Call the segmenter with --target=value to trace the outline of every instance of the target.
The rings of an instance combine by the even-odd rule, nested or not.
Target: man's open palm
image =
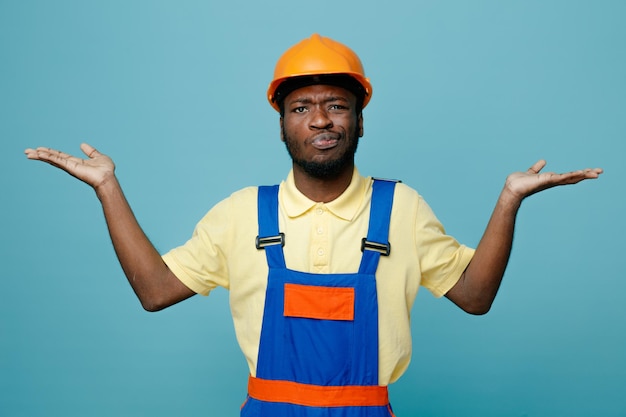
[[[26,149],[25,154],[29,159],[42,161],[54,166],[65,171],[71,175],[95,188],[101,185],[114,175],[115,166],[111,158],[99,152],[90,145],[83,143],[80,147],[82,151],[88,158],[82,159],[60,151],[41,147],[34,149]]]

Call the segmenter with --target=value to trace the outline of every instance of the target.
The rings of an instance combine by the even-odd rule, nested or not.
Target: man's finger
[[[546,161],[542,159],[538,161],[530,167],[527,171],[528,173],[532,174],[536,174],[540,172],[545,166],[546,165]]]
[[[101,154],[97,151],[97,149],[90,145],[86,143],[84,143],[80,145],[80,147],[84,154],[88,156],[91,159]]]

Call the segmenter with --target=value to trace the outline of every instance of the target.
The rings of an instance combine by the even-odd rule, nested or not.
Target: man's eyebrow
[[[289,104],[297,104],[295,103],[302,104],[309,104],[313,101],[312,100],[306,97],[298,97],[291,100],[290,100]]]
[[[332,96],[330,97],[329,97],[323,102],[341,101],[349,102],[347,101],[349,101],[347,97],[341,96]]]

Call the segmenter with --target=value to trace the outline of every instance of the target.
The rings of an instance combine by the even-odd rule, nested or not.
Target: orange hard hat
[[[348,75],[357,81],[363,89],[364,93],[362,109],[368,104],[372,94],[372,87],[367,77],[365,77],[363,66],[358,56],[348,47],[327,37],[324,37],[314,33],[310,38],[305,39],[288,49],[279,59],[276,65],[273,79],[268,88],[268,99],[273,108],[280,111],[277,101],[276,92],[278,88],[284,81],[297,77],[323,75]]]

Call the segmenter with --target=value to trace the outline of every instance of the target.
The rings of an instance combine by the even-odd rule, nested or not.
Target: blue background
[[[2,140],[1,188],[2,278],[0,282],[0,416],[236,416],[245,393],[247,369],[234,337],[225,289],[155,314],[143,312],[117,264],[96,197],[89,187],[44,164],[26,160],[22,152],[26,147],[49,146],[77,154],[83,140],[115,158],[118,176],[142,226],[161,252],[186,241],[200,217],[215,203],[240,187],[281,181],[291,164],[279,138],[278,117],[264,99],[275,61],[286,48],[316,31],[345,43],[359,53],[374,87],[373,100],[364,113],[366,131],[356,159],[362,174],[398,178],[421,191],[449,232],[468,245],[477,245],[506,175],[545,157],[549,170],[562,171],[599,166],[606,170],[601,179],[534,195],[521,206],[511,264],[491,313],[475,318],[422,290],[413,311],[414,356],[410,369],[390,390],[397,416],[626,416],[626,278],[621,260],[625,223],[626,55],[626,1],[321,1],[307,3],[282,1],[0,1],[0,136]]]

